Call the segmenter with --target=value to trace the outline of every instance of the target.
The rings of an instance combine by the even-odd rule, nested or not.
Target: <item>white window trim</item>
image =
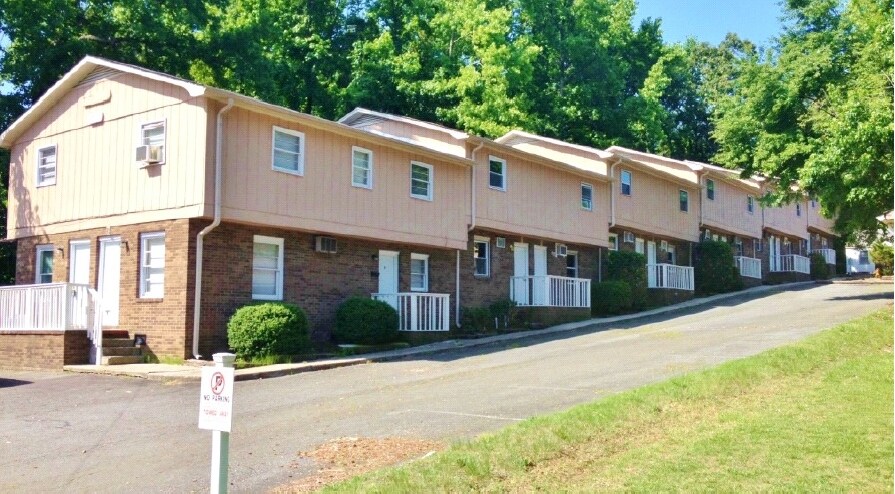
[[[429,284],[429,255],[425,254],[411,253],[411,268],[410,287],[411,291],[416,292],[428,292]],[[423,273],[423,278],[424,286],[421,288],[417,288],[413,287],[413,272],[412,270],[413,260],[420,260],[424,261],[425,269]]]
[[[351,176],[352,186],[360,188],[371,189],[373,188],[374,160],[373,152],[368,149],[356,146],[352,146],[351,159]],[[354,177],[354,171],[355,167],[354,158],[354,154],[359,152],[367,154],[369,158],[369,168],[368,177],[369,183],[365,184],[355,182]]]
[[[632,172],[628,170],[622,169],[620,175],[620,180],[619,178],[620,186],[620,191],[621,195],[628,196],[632,196],[633,192],[633,176]],[[624,180],[624,176],[627,172],[628,176],[628,182],[627,184],[629,188],[629,191],[626,195],[624,192],[624,187],[625,183]]]
[[[507,188],[507,164],[506,160],[493,156],[489,155],[488,164],[488,184],[490,189],[500,191],[506,192]],[[491,185],[491,161],[501,162],[502,166],[501,171],[501,176],[503,185],[500,187],[496,187]]]
[[[714,179],[713,181],[712,179],[707,179],[706,184],[706,196],[708,200],[714,201],[715,199],[715,192],[716,192]],[[711,184],[711,187],[709,187],[709,184]],[[711,195],[709,195],[709,192],[711,192]]]
[[[618,234],[614,234],[610,233],[608,236],[609,248],[609,250],[612,250],[617,251],[619,247],[618,248],[619,244],[618,239],[619,239]]]
[[[490,238],[486,237],[475,236],[473,244],[474,276],[483,278],[490,276]],[[476,255],[477,248],[475,248],[478,243],[485,243],[485,273],[480,273],[476,272],[477,263],[475,262],[479,259]]]
[[[750,214],[754,214],[754,209],[755,200],[754,196],[749,195],[748,197],[747,195],[747,212]]]
[[[689,192],[683,189],[679,189],[678,201],[679,211],[685,213],[689,213]],[[681,209],[681,193],[685,194],[687,199],[686,202],[686,209]]]
[[[582,209],[586,211],[594,211],[594,188],[592,184],[582,182],[580,185],[580,193],[581,197],[580,204]],[[584,207],[584,189],[586,188],[590,190],[590,207]]]
[[[55,269],[55,249],[53,244],[43,244],[36,246],[35,252],[35,272],[34,274],[35,284],[42,284],[41,277],[41,252],[49,252],[53,254],[54,262],[53,269],[50,274],[52,279],[47,283],[52,283]]]
[[[167,247],[164,242],[165,238],[165,232],[152,232],[150,233],[141,233],[140,238],[139,267],[140,265],[139,280],[139,298],[146,299],[160,299],[164,298],[164,282],[162,285],[162,293],[157,295],[148,293],[145,284],[148,266],[144,265],[144,256],[146,252],[147,244],[149,240],[161,238],[163,240],[163,244],[165,251],[165,256]],[[164,264],[162,268],[164,274]]]
[[[433,201],[434,193],[434,169],[432,165],[416,161],[411,161],[410,172],[410,195],[412,198],[429,201]],[[413,166],[419,166],[428,169],[429,172],[428,181],[427,195],[419,195],[413,193]]]
[[[579,262],[578,251],[567,251],[566,260],[567,264],[566,265],[566,274],[568,277],[568,269],[569,271],[568,260],[569,258],[574,257],[575,259],[575,267],[574,265],[575,276],[572,277],[578,279],[579,269]]]
[[[56,185],[58,174],[58,147],[56,144],[52,144],[38,148],[36,157],[35,180],[36,187],[43,187]],[[43,183],[41,181],[41,151],[53,148],[54,163],[53,172],[53,177],[51,181],[49,180]]]
[[[284,259],[284,240],[283,238],[254,235],[253,239],[253,243],[259,243],[274,244],[278,246],[278,258],[276,288],[276,293],[273,295],[264,295],[252,293],[252,300],[283,300]],[[253,257],[252,269],[254,274],[254,253]],[[254,279],[252,283],[254,286]]]
[[[163,153],[162,160],[157,163],[159,165],[164,165],[167,159],[168,144],[167,141],[167,119],[162,119],[145,121],[139,124],[137,130],[137,146],[141,146],[144,145],[144,128],[155,125],[161,124],[164,130],[163,135]]]
[[[273,126],[271,136],[271,169],[274,171],[299,176],[304,176],[305,152],[305,134],[299,131],[275,126]],[[277,132],[279,132],[298,137],[299,139],[299,151],[298,170],[291,170],[275,167],[275,137]]]

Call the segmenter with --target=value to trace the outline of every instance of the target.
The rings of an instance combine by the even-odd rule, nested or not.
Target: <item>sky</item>
[[[768,46],[770,39],[780,33],[780,23],[781,10],[778,4],[780,0],[637,0],[638,5],[634,20],[635,28],[643,18],[662,18],[663,40],[669,43],[682,42],[691,36],[716,46],[730,31],[761,46]]]

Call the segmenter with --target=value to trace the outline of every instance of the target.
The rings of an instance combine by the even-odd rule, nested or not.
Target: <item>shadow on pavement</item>
[[[15,379],[4,378],[0,377],[0,388],[7,388],[24,385],[32,384],[32,381],[27,381]]]
[[[892,300],[893,296],[892,292],[881,292],[883,293],[866,294],[862,295],[846,296],[832,297],[825,300],[829,301],[857,300],[868,300],[888,299]]]

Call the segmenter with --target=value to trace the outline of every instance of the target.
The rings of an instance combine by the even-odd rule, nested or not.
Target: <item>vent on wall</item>
[[[624,231],[623,241],[626,243],[634,243],[635,241],[635,237],[633,233],[631,232],[626,231],[625,233]]]
[[[330,253],[337,253],[337,242],[335,238],[322,236],[317,236],[315,239],[315,249],[317,252]]]
[[[496,247],[499,248],[505,248],[506,246],[506,239],[503,237],[496,237],[495,242]]]
[[[148,165],[160,163],[164,161],[164,147],[160,145],[142,145],[136,147],[135,156],[135,160],[143,167]]]

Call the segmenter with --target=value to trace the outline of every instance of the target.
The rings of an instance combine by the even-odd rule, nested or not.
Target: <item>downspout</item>
[[[456,268],[455,277],[456,275],[455,284],[456,289],[455,314],[455,324],[457,328],[461,328],[462,326],[460,319],[460,262],[461,252],[458,248],[456,255]]]
[[[484,146],[485,142],[481,141],[479,145],[471,152],[471,160],[473,163],[471,169],[471,223],[468,229],[469,232],[472,232],[476,225],[476,182],[475,169],[476,163],[475,161],[477,152]]]
[[[704,204],[705,200],[704,195],[704,186],[705,174],[698,174],[698,182],[699,206],[700,204],[699,213],[699,225],[700,227],[704,225]]]
[[[232,98],[228,98],[227,105],[218,112],[216,119],[215,167],[214,213],[213,222],[198,233],[196,243],[196,258],[193,324],[192,351],[193,357],[197,359],[201,358],[199,351],[199,338],[203,266],[203,251],[204,237],[220,224],[221,220],[222,172],[222,153],[223,115],[233,107],[234,103]]]
[[[485,142],[481,141],[477,147],[472,150],[471,155],[472,166],[470,167],[471,173],[471,222],[467,232],[472,232],[476,226],[476,179],[475,164],[476,153],[484,146]],[[460,303],[460,252],[458,249],[456,261],[456,292],[455,315],[455,319],[457,327],[462,327],[460,320],[461,316]]]
[[[614,179],[614,170],[616,166],[620,160],[617,160],[611,165],[609,173],[610,203],[611,219],[610,223],[609,228],[613,228],[616,223],[616,200],[613,187]]]

